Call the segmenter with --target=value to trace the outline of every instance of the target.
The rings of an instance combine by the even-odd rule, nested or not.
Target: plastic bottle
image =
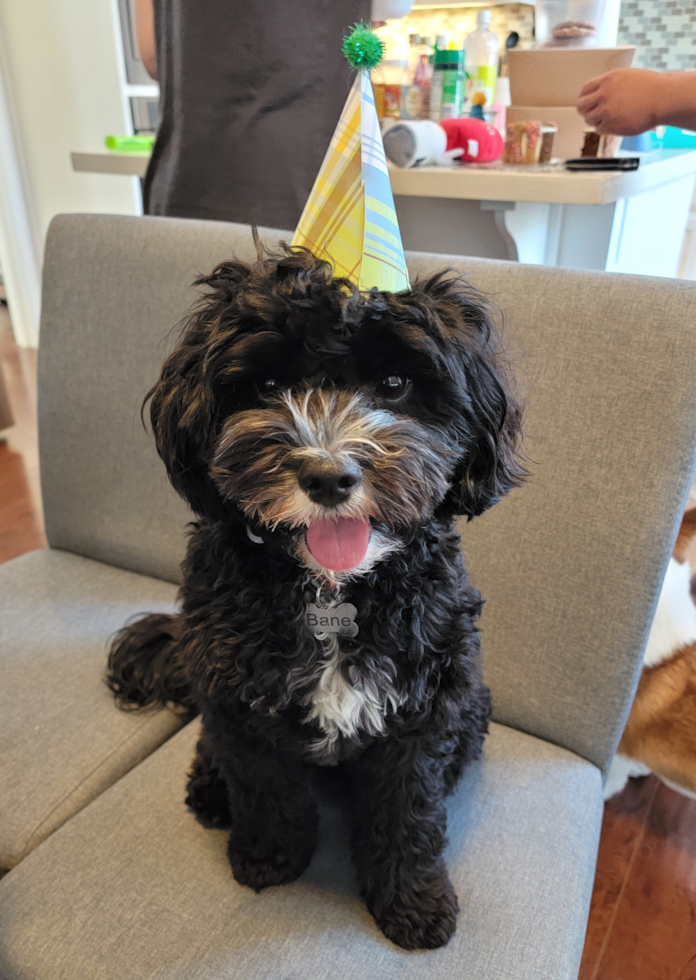
[[[421,38],[419,49],[419,59],[414,78],[415,83],[424,87],[429,87],[432,81],[433,67],[431,60],[432,50],[429,37]]]
[[[449,46],[449,38],[447,34],[438,34],[436,38],[434,49],[434,51],[447,49]]]
[[[465,38],[464,45],[466,71],[468,75],[467,91],[466,93],[469,104],[475,93],[480,91],[484,93],[486,98],[486,105],[489,109],[493,103],[497,71],[499,61],[500,47],[497,37],[488,27],[491,20],[491,10],[479,10],[477,16],[477,28]]]
[[[436,50],[433,75],[430,94],[430,119],[436,121],[460,116],[462,109],[465,73],[464,68],[464,51],[447,50]]]
[[[408,72],[409,78],[409,85],[415,82],[416,73],[420,59],[420,53],[419,46],[421,41],[419,33],[409,34]]]

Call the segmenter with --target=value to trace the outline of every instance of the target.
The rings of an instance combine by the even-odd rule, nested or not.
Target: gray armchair
[[[531,482],[461,531],[471,575],[487,599],[482,624],[486,675],[494,696],[495,719],[481,762],[470,769],[449,802],[448,866],[462,906],[457,933],[445,949],[407,954],[384,939],[357,896],[340,810],[325,804],[319,849],[308,871],[297,883],[257,895],[234,882],[225,855],[225,835],[199,826],[184,805],[184,784],[198,729],[169,711],[128,714],[116,710],[102,682],[108,636],[134,613],[172,607],[188,512],[171,489],[139,417],[140,404],[193,298],[190,281],[230,253],[254,254],[248,227],[168,219],[68,216],[54,221],[47,240],[39,377],[42,479],[49,549],[0,566],[0,866],[10,871],[0,880],[0,976],[6,980],[199,980],[291,978],[397,980],[568,980],[577,976],[592,885],[602,810],[601,784],[628,710],[651,617],[690,481],[696,428],[696,284],[419,254],[409,256],[412,273],[453,265],[505,310],[505,336],[526,401]]]

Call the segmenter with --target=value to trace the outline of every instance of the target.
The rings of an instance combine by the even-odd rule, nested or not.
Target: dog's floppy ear
[[[519,407],[509,394],[494,368],[481,365],[470,376],[472,394],[480,409],[479,423],[472,441],[459,463],[445,505],[453,514],[464,515],[470,519],[481,514],[500,500],[500,498],[520,484],[525,474],[518,452],[521,424]]]
[[[147,395],[142,409],[150,402],[150,418],[158,452],[166,467],[171,483],[197,514],[211,518],[220,517],[225,507],[208,473],[221,421],[219,417],[221,406],[216,394],[218,383],[214,350],[216,344],[229,343],[233,330],[229,322],[234,319],[234,300],[245,281],[251,274],[250,267],[241,261],[222,264],[209,276],[199,278],[195,283],[209,288],[187,321],[177,347],[164,362],[159,379]]]
[[[441,509],[452,515],[462,515],[471,519],[487,510],[512,489],[520,485],[526,474],[519,450],[522,433],[522,411],[509,377],[490,306],[482,296],[460,277],[454,279],[434,278],[432,294],[436,300],[438,316],[450,339],[450,361],[453,377],[460,390],[461,436],[462,453],[449,490]]]
[[[211,488],[208,478],[209,455],[208,448],[211,442],[212,410],[210,395],[202,378],[204,353],[201,345],[188,341],[167,358],[158,381],[146,397],[150,402],[150,418],[158,452],[164,463],[172,485],[197,514],[209,516]]]

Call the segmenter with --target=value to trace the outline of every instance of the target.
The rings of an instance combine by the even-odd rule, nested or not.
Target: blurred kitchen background
[[[20,345],[37,345],[39,286],[44,237],[52,216],[62,212],[142,213],[140,177],[74,170],[72,153],[103,153],[106,134],[155,133],[158,120],[158,87],[147,75],[138,56],[131,0],[3,0],[0,11],[0,256],[11,301],[13,326]],[[666,0],[605,0],[602,17],[617,45],[635,45],[635,65],[668,70],[696,67],[696,5]],[[389,23],[382,32],[396,40],[414,34],[432,38],[445,33],[458,42],[476,27],[477,12],[484,6],[492,12],[490,26],[504,50],[506,38],[517,31],[520,50],[534,46],[535,8],[531,3],[419,3],[402,20]],[[692,210],[688,217],[677,275],[696,279],[696,251],[693,247],[696,213]],[[518,210],[518,216],[507,216],[509,227],[532,220],[532,211]],[[543,261],[549,243],[534,257],[519,260]]]

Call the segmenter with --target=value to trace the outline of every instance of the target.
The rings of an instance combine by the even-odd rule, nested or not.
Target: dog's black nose
[[[314,502],[329,507],[334,507],[347,500],[354,489],[361,482],[361,470],[358,464],[351,462],[338,463],[329,459],[311,460],[303,462],[298,473],[298,481],[301,487]]]

